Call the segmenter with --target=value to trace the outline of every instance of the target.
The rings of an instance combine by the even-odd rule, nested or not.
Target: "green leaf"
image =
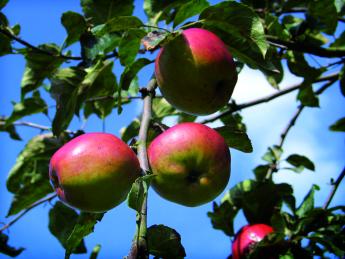
[[[93,213],[81,212],[76,223],[75,224],[72,231],[69,235],[67,239],[64,247],[66,248],[66,255],[69,255],[75,251],[79,251],[78,250],[81,244],[83,244],[83,238],[93,232],[94,232],[94,227],[103,217],[104,213]]]
[[[153,116],[155,119],[162,120],[164,117],[173,115],[177,115],[179,112],[172,106],[163,98],[155,98],[154,100],[153,98],[152,108],[153,112]]]
[[[0,131],[7,132],[9,133],[11,138],[14,140],[22,140],[18,133],[17,132],[15,126],[13,124],[5,125],[6,121],[5,119],[0,117]]]
[[[92,112],[96,113],[99,118],[103,119],[110,114],[114,106],[114,101],[113,97],[118,87],[117,84],[115,75],[112,71],[113,66],[113,62],[108,60],[106,61],[99,61],[93,66],[85,70],[87,74],[86,74],[84,79],[81,83],[78,89],[78,102],[80,107],[80,103],[86,100],[89,107],[89,112],[84,111],[85,116],[88,117]],[[108,97],[110,98],[99,100],[97,101],[97,97]],[[87,101],[93,98],[95,98],[95,101]]]
[[[43,112],[43,113],[47,114],[47,106],[45,102],[40,96],[38,92],[35,93],[33,97],[25,99],[21,102],[15,104],[12,113],[8,119],[6,121],[6,125],[8,125],[19,119],[20,119],[28,115],[39,113]]]
[[[300,205],[296,211],[296,215],[297,215],[300,217],[302,217],[309,213],[310,211],[314,209],[314,196],[315,190],[319,190],[320,189],[317,185],[313,185],[310,190],[308,194],[305,197],[303,201]]]
[[[121,76],[120,81],[120,89],[124,90],[128,90],[129,87],[132,81],[136,76],[139,71],[145,66],[154,62],[150,60],[145,58],[141,58],[139,59],[138,59],[128,66],[127,65]]]
[[[304,156],[296,154],[292,154],[294,155],[290,155],[287,159],[286,158],[287,162],[296,167],[300,167],[301,166],[313,171],[315,171],[315,167],[313,162],[308,158]]]
[[[340,72],[339,78],[340,90],[343,96],[345,97],[345,66],[343,66]]]
[[[139,119],[135,118],[127,127],[125,127],[120,130],[121,138],[123,141],[127,143],[128,141],[134,137],[136,137],[138,134],[140,126],[140,122]]]
[[[90,259],[97,259],[97,258],[99,254],[101,249],[101,245],[99,244],[94,247],[90,256]]]
[[[1,33],[0,34],[0,57],[7,54],[12,53],[11,39],[10,38],[6,36]],[[7,22],[7,20],[5,16],[3,17],[5,18],[1,17],[2,13],[0,13],[0,26],[1,24],[1,18],[6,19]]]
[[[17,158],[15,165],[12,168],[9,174],[6,185],[8,190],[15,195],[8,213],[8,216],[16,214],[38,200],[44,197],[49,193],[53,192],[53,189],[50,184],[48,175],[50,158],[69,138],[68,136],[64,136],[59,140],[55,138],[50,134],[46,134],[42,135],[39,135],[31,139],[26,145]]]
[[[140,212],[144,198],[147,194],[148,189],[151,181],[154,176],[152,175],[146,175],[136,179],[134,183],[132,184],[132,188],[128,194],[127,201],[128,206],[138,212]]]
[[[176,13],[174,20],[173,27],[175,27],[181,23],[185,20],[200,13],[206,8],[210,5],[209,4],[206,0],[191,0],[184,4],[182,4]]]
[[[83,34],[82,38],[81,39],[81,43],[83,47],[83,55],[86,59],[90,60],[94,60],[98,57],[106,56],[105,55],[110,52],[113,52],[114,56],[116,56],[116,52],[114,52],[116,48],[119,44],[121,39],[121,35],[117,33],[109,33],[111,34],[106,34],[98,38],[97,38],[92,34]]]
[[[162,225],[151,225],[147,230],[147,240],[149,252],[152,255],[158,258],[174,258],[178,259],[181,258],[185,258],[186,255],[185,250],[181,243],[181,237],[177,231],[169,227]]]
[[[296,75],[305,78],[306,83],[311,82],[313,82],[316,78],[320,76],[324,70],[325,69],[320,69],[312,67],[311,67],[305,59],[303,53],[295,52],[291,51],[287,51],[287,56],[288,66],[291,72]]]
[[[129,65],[134,61],[137,54],[140,48],[140,42],[142,38],[146,35],[146,31],[139,29],[130,29],[124,33],[120,41],[118,54],[120,59],[120,63],[124,66]]]
[[[309,2],[308,7],[308,12],[314,19],[322,24],[322,26],[320,26],[322,31],[330,35],[333,35],[337,26],[338,22],[337,17],[338,19],[337,11],[336,7],[334,3],[336,1],[332,0],[323,0],[321,1],[313,1]]]
[[[285,183],[281,184],[275,184],[272,182],[260,182],[248,192],[245,193],[241,199],[240,205],[247,220],[250,224],[259,223],[263,223],[270,224],[270,219],[273,215],[275,210],[282,207],[282,203],[286,198],[291,199],[293,192],[293,190],[291,186]]]
[[[152,51],[158,48],[166,42],[175,37],[179,33],[169,33],[165,31],[154,31],[150,32],[143,38],[141,42],[144,46],[146,50],[151,51]]]
[[[270,163],[276,163],[274,162],[279,161],[283,152],[282,148],[276,145],[272,146],[274,147],[269,147],[267,151],[262,158],[264,160]]]
[[[257,180],[260,181],[266,180],[265,179],[270,168],[270,165],[261,165],[257,166],[257,167],[253,169],[253,171]]]
[[[51,80],[51,87],[50,92],[52,96],[56,101],[57,108],[55,116],[53,120],[52,127],[54,135],[58,136],[63,131],[67,128],[69,124],[73,117],[73,115],[76,111],[77,104],[78,90],[78,86],[83,80],[85,75],[85,71],[79,68],[74,67],[60,69],[57,73],[55,73]]]
[[[212,212],[208,212],[207,215],[211,220],[212,225],[214,229],[218,229],[223,231],[226,235],[230,236],[234,236],[234,230],[233,221],[239,210],[239,209],[234,206],[232,206],[229,202],[225,201],[226,202],[222,202],[219,206],[216,202],[213,202],[213,210]]]
[[[126,16],[131,15],[134,9],[134,0],[80,0],[81,6],[86,18],[88,18],[92,24],[97,25],[105,23],[111,19],[117,16]]]
[[[30,49],[26,49],[22,51],[25,56],[26,61],[26,65],[23,77],[21,83],[21,92],[23,97],[29,92],[36,89],[42,85],[44,79],[51,76],[62,63],[64,60],[61,58],[56,57],[59,53],[59,48],[55,45],[49,45],[46,44],[38,46],[38,47],[52,54],[51,55],[43,54],[36,51]]]
[[[315,93],[314,92],[312,86],[303,82],[304,86],[300,88],[299,93],[298,91],[297,99],[301,101],[302,105],[310,107],[319,107],[319,100]]]
[[[63,13],[61,17],[61,22],[65,28],[67,32],[68,36],[65,40],[64,47],[66,47],[78,41],[83,33],[86,31],[87,27],[86,22],[83,16],[77,13],[70,11]]]
[[[183,0],[172,0],[168,1],[150,0],[144,0],[143,7],[145,12],[149,19],[149,24],[152,25],[157,25],[159,21],[164,20],[166,21],[166,25],[173,21],[175,15],[178,7],[185,3],[187,1]]]
[[[239,47],[240,50],[244,48],[239,45],[246,44],[254,51],[260,53],[264,57],[269,46],[265,39],[264,27],[263,26],[258,15],[254,11],[254,10],[243,4],[232,1],[228,1],[206,8],[200,15],[199,19],[204,20],[204,24],[216,25],[220,29],[224,30],[234,41],[225,42],[232,48]]]
[[[9,1],[10,0],[0,0],[0,10],[4,8]]]
[[[8,241],[9,239],[7,235],[0,232],[0,253],[6,255],[10,257],[15,257],[19,255],[23,252],[24,248],[15,248],[8,245]],[[1,1],[0,3],[1,5]]]
[[[338,120],[328,128],[332,131],[345,132],[345,117],[342,118]]]
[[[265,22],[267,29],[267,34],[269,35],[276,36],[283,40],[287,40],[290,39],[291,36],[289,32],[285,27],[284,25],[280,24],[278,17],[272,14],[268,13],[266,13],[265,18]]]
[[[218,132],[218,133],[222,135],[226,142],[229,147],[234,148],[238,150],[246,153],[250,153],[253,152],[253,148],[250,140],[248,136],[245,131],[242,131],[232,125],[228,125],[220,127],[214,129]]]
[[[334,42],[330,45],[330,48],[340,50],[345,50],[345,31],[343,31],[340,36],[336,38]]]
[[[230,189],[225,195],[222,199],[221,204],[217,206],[217,203],[213,202],[213,211],[206,213],[211,220],[213,228],[222,230],[226,235],[230,236],[234,236],[234,232],[233,221],[241,207],[241,200],[244,194],[244,193],[248,192],[254,188],[257,183],[252,180],[246,180],[239,183]]]
[[[51,233],[58,239],[61,244],[66,250],[70,246],[68,243],[68,239],[76,226],[78,221],[78,215],[76,211],[68,207],[61,202],[57,201],[54,206],[49,212],[49,223],[48,227]],[[73,251],[73,253],[79,254],[84,253],[87,251],[83,240],[79,240],[79,242]]]
[[[138,28],[142,26],[144,26],[143,25],[142,21],[138,18],[134,16],[118,16],[113,18],[104,24],[100,25],[99,25],[92,30],[93,33],[97,36],[101,36],[107,33],[122,31],[126,31],[126,30]]]

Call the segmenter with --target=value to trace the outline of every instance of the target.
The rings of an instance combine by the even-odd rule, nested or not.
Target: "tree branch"
[[[284,47],[289,50],[292,50],[300,52],[312,54],[321,57],[327,57],[332,58],[341,57],[345,56],[345,51],[343,50],[336,50],[323,48],[305,43],[306,42],[302,42],[288,41],[282,40],[277,37],[269,35],[265,35],[268,42],[269,43],[276,46],[277,44],[281,47]]]
[[[147,141],[147,134],[149,127],[152,114],[152,100],[157,83],[155,78],[152,78],[149,82],[145,92],[148,94],[143,94],[143,112],[139,131],[138,142],[138,146],[137,150],[139,162],[144,174],[149,170],[149,162],[148,162],[146,145]],[[141,209],[137,216],[138,216],[138,222],[137,237],[133,243],[129,254],[128,259],[141,259],[143,258],[148,259],[148,252],[146,235],[147,229],[147,193],[144,197]]]
[[[345,176],[345,166],[335,182],[331,185],[333,186],[330,193],[329,194],[323,206],[323,209],[327,209],[331,202],[341,182],[344,178]]]
[[[0,27],[0,33],[1,33],[11,39],[16,41],[21,44],[37,52],[42,54],[51,56],[55,57],[60,58],[71,60],[82,60],[82,57],[78,57],[68,56],[62,54],[58,55],[55,55],[52,53],[39,48],[25,41],[14,35],[8,31]]]
[[[38,129],[44,131],[52,131],[52,128],[47,126],[42,125],[30,122],[24,121],[16,121],[10,124],[17,126],[25,126]],[[6,118],[0,118],[0,126],[6,125],[5,121],[2,120],[6,120]],[[68,133],[74,134],[76,132],[67,129],[67,130],[64,131]]]
[[[289,93],[302,87],[303,87],[303,84],[298,84],[285,88],[285,89],[273,94],[267,96],[262,98],[245,103],[237,105],[230,105],[229,109],[214,116],[210,118],[206,119],[199,123],[201,123],[206,124],[214,121],[224,116],[256,105],[268,102],[274,99]],[[339,73],[336,73],[319,78],[312,83],[315,83],[322,82],[331,80],[333,82],[339,77]]]
[[[32,209],[45,202],[50,201],[56,197],[58,196],[55,193],[51,195],[36,202],[27,207],[24,211],[8,223],[3,226],[0,230],[0,234],[2,232],[11,226],[16,222],[28,212]]]
[[[280,136],[280,140],[278,146],[280,148],[282,148],[288,134],[291,129],[295,124],[298,118],[302,112],[305,107],[307,107],[302,104],[297,108],[297,110],[294,115],[289,122],[286,127],[283,131]],[[273,173],[277,171],[278,171],[278,165],[279,161],[275,161],[271,166],[266,175],[266,179],[271,179]],[[327,82],[322,86],[315,92],[316,95],[320,95],[322,93],[335,82],[336,78]]]

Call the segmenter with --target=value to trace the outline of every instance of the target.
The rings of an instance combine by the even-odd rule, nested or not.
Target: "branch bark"
[[[150,122],[152,115],[152,101],[157,83],[155,78],[152,78],[149,82],[145,91],[142,91],[146,93],[143,98],[143,112],[139,131],[138,142],[138,147],[137,149],[139,162],[145,176],[147,171],[149,171],[149,162],[148,162],[146,145],[147,141],[147,133],[149,128]],[[147,230],[147,193],[144,198],[140,213],[137,214],[138,220],[137,236],[134,240],[129,254],[127,258],[130,259],[149,259],[148,251],[146,234]]]
[[[227,110],[212,117],[208,119],[202,120],[204,121],[200,122],[204,124],[212,122],[226,115],[248,108],[259,104],[268,102],[274,99],[284,95],[301,88],[304,84],[298,84],[286,88],[278,92],[259,99],[237,105],[232,106]],[[316,80],[315,81],[314,83],[322,82],[331,80],[333,82],[339,77],[339,73],[335,73],[335,74],[328,75],[320,78]]]
[[[297,108],[297,110],[294,115],[290,120],[289,122],[283,131],[280,136],[280,140],[278,146],[281,149],[284,144],[287,136],[291,129],[295,124],[298,118],[302,112],[305,107],[307,107],[302,104]],[[273,173],[277,171],[278,171],[278,167],[279,161],[275,161],[271,166],[266,175],[266,179],[271,179]],[[328,81],[315,92],[316,96],[321,94],[337,80],[335,79]]]
[[[276,46],[277,44],[281,47],[284,47],[289,50],[292,50],[300,52],[312,54],[321,57],[336,58],[336,57],[340,58],[345,56],[345,51],[343,50],[338,50],[323,48],[305,43],[306,42],[299,42],[282,40],[277,37],[269,35],[265,35],[268,42],[269,43]]]
[[[323,206],[323,209],[327,209],[331,202],[340,184],[344,178],[345,176],[345,166],[335,182],[333,184],[331,191],[328,196]]]
[[[1,33],[11,39],[16,41],[21,44],[37,52],[42,54],[64,59],[71,60],[82,60],[82,57],[78,57],[68,56],[62,54],[58,55],[55,55],[49,52],[39,48],[31,44],[26,41],[21,39],[15,35],[14,35],[8,31],[2,28],[0,28],[0,33]]]
[[[2,232],[11,226],[16,222],[28,212],[32,209],[43,203],[50,201],[56,197],[58,196],[55,193],[51,195],[36,202],[32,204],[28,207],[20,214],[8,223],[3,226],[0,230],[0,234]]]

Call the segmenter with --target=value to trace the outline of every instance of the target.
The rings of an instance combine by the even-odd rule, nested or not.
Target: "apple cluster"
[[[223,191],[227,184],[230,176],[230,151],[223,137],[215,130],[202,124],[190,122],[178,124],[170,128],[155,138],[148,147],[148,159],[153,175],[152,186],[159,195],[168,200],[186,206],[198,206],[214,199]],[[126,143],[113,135],[105,133],[88,133],[75,138],[60,148],[50,160],[49,176],[53,187],[60,199],[69,205],[84,211],[95,212],[104,212],[116,206],[124,201],[133,183],[141,174],[140,164],[135,154]],[[237,80],[236,68],[232,57],[224,43],[212,32],[202,29],[193,28],[186,30],[162,47],[155,62],[155,72],[159,88],[166,100],[177,109],[190,114],[203,115],[214,113],[228,103]]]

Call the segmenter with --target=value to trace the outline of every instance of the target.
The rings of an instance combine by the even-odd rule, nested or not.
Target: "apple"
[[[249,225],[245,226],[237,233],[234,241],[232,245],[232,259],[239,259],[246,258],[246,257],[250,252],[252,248],[255,244],[259,242],[267,235],[273,232],[274,231],[272,227],[268,225],[264,224],[256,224],[252,225]]]
[[[124,201],[135,179],[140,176],[141,171],[139,163],[135,153],[120,139],[111,134],[103,133],[87,133],[73,139],[61,147],[51,158],[49,168],[49,176],[51,183],[59,198],[67,204],[83,211],[94,212],[104,212],[116,206]]]
[[[179,204],[192,207],[206,203],[214,199],[223,191],[227,184],[230,176],[230,151],[222,136],[216,131],[205,125],[191,122],[188,122],[175,125],[156,137],[151,143],[148,148],[148,157],[151,169],[154,176],[152,182],[153,189],[161,196],[166,199]]]
[[[192,28],[184,31],[178,36],[162,47],[155,61],[155,73],[160,90],[163,95],[170,104],[176,108],[187,113],[197,115],[204,115],[214,113],[228,103],[237,81],[237,76],[236,67],[232,57],[226,46],[218,36],[211,32],[204,29],[196,28]]]

